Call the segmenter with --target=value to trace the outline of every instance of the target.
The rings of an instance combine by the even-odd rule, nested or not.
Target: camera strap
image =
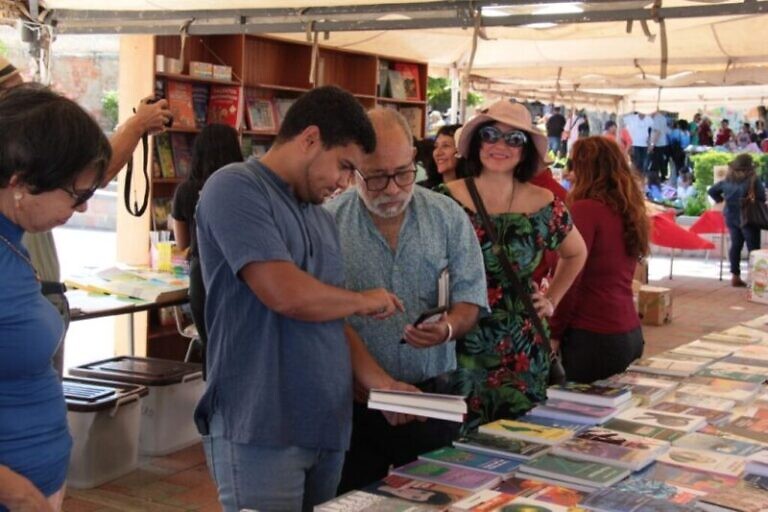
[[[133,192],[134,196],[133,207],[131,207],[130,195],[131,196],[130,190],[133,183],[133,156],[131,156],[127,163],[127,168],[124,186],[124,204],[126,209],[132,216],[141,217],[145,212],[148,206],[150,185],[148,170],[148,133],[145,132],[141,137],[143,152],[143,165],[144,187],[144,194],[141,206],[139,205],[137,200],[138,194],[135,186]]]

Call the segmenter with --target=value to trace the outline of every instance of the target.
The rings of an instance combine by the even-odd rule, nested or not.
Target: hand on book
[[[407,343],[415,348],[427,348],[438,345],[447,341],[450,331],[448,326],[447,315],[444,313],[437,322],[423,322],[415,326],[411,324],[405,326],[403,338]]]
[[[370,316],[379,320],[385,319],[399,312],[404,312],[404,306],[398,297],[387,290],[383,288],[377,288],[360,292],[363,299],[361,307],[355,313],[359,315]]]
[[[393,426],[399,426],[414,421],[424,422],[427,418],[420,416],[416,416],[408,414],[398,413],[387,411],[381,411],[388,423]],[[401,381],[393,381],[387,386],[380,389],[385,389],[398,391],[421,392],[421,390],[415,386]]]

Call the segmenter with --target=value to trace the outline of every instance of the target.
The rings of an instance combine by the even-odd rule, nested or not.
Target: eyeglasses
[[[415,182],[417,172],[415,168],[409,170],[396,173],[392,175],[385,175],[369,177],[365,177],[358,169],[354,169],[360,177],[365,183],[367,191],[376,192],[384,190],[388,187],[390,180],[393,180],[397,186],[403,188]]]
[[[99,183],[95,182],[89,189],[83,190],[79,190],[72,188],[62,187],[58,187],[67,193],[74,201],[72,208],[76,208],[84,204],[94,195],[96,191],[99,187]]]
[[[502,138],[509,147],[522,147],[527,142],[528,138],[524,132],[519,130],[514,130],[504,133],[501,130],[494,126],[485,126],[479,130],[480,139],[484,142],[491,144],[494,144]]]

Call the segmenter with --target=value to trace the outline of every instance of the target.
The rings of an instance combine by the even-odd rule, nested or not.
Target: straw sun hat
[[[523,131],[532,139],[541,162],[546,164],[550,163],[547,158],[548,144],[547,137],[533,125],[530,113],[524,105],[507,100],[500,100],[482,111],[463,126],[460,137],[458,137],[458,151],[464,158],[468,157],[471,141],[480,125],[490,121],[496,121]]]

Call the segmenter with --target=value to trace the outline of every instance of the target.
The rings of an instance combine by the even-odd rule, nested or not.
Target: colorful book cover
[[[646,373],[687,377],[692,375],[706,366],[704,363],[700,363],[684,361],[677,361],[655,358],[642,358],[634,361],[628,368],[629,370]]]
[[[626,477],[630,473],[624,469],[600,463],[583,461],[551,454],[547,454],[539,458],[526,462],[520,466],[520,470],[527,475],[538,475],[568,482],[589,486],[594,488],[607,487]]]
[[[709,357],[714,359],[718,359],[729,356],[733,353],[733,347],[717,343],[698,340],[696,341],[676,347],[669,352],[680,354],[689,354],[694,356]]]
[[[188,82],[180,82],[169,80],[166,85],[167,91],[167,100],[171,111],[173,115],[173,127],[196,128],[195,115],[193,108],[193,103],[192,84]]]
[[[761,446],[757,444],[730,439],[719,436],[697,432],[693,432],[675,441],[673,445],[677,447],[691,449],[707,451],[711,451],[728,455],[741,456],[748,456],[756,453],[761,450]]]
[[[192,155],[190,135],[183,133],[170,133],[170,140],[171,143],[175,176],[179,178],[188,178],[191,167]]]
[[[611,407],[604,407],[557,399],[549,399],[542,405],[536,407],[531,411],[531,415],[546,416],[546,414],[537,414],[537,411],[548,413],[558,413],[556,412],[571,413],[575,416],[581,416],[594,419],[609,418],[616,414],[617,410]]]
[[[479,432],[488,434],[504,436],[516,439],[550,445],[565,441],[573,436],[573,432],[569,430],[560,428],[554,428],[518,421],[501,419],[497,421],[479,426]]]
[[[739,477],[744,471],[745,463],[743,457],[738,457],[710,451],[696,450],[674,446],[669,450],[658,458],[658,462],[679,466],[696,471],[702,471],[730,477]]]
[[[741,488],[735,489],[725,489],[709,494],[698,501],[700,506],[706,505],[720,507],[716,509],[705,508],[705,510],[725,510],[737,512],[765,512],[768,508],[768,493],[755,489]]]
[[[619,419],[656,427],[660,427],[687,432],[691,432],[697,430],[706,423],[704,417],[667,412],[663,412],[651,409],[637,407],[622,412],[616,417]]]
[[[690,490],[660,481],[633,476],[615,484],[612,488],[621,491],[627,491],[642,494],[654,498],[681,505],[693,503],[701,496],[701,493],[697,493]]]
[[[454,446],[470,451],[504,457],[525,460],[541,455],[548,449],[547,445],[535,443],[477,432],[473,432],[453,442]]]
[[[704,417],[709,424],[718,425],[725,423],[731,419],[732,413],[720,410],[694,406],[682,403],[671,401],[667,401],[655,405],[649,408],[654,410]]]
[[[740,416],[728,424],[718,427],[722,430],[728,432],[766,444],[768,444],[768,419],[745,416]]]
[[[744,325],[737,325],[722,331],[722,334],[734,336],[737,336],[746,340],[749,340],[749,343],[760,344],[768,343],[768,332],[765,332],[759,329],[752,328]]]
[[[288,111],[291,107],[296,101],[296,98],[276,98],[273,100],[274,104],[274,108],[278,118],[277,128],[279,128],[283,121]]]
[[[605,381],[621,384],[630,384],[647,386],[662,389],[666,391],[672,391],[678,386],[677,382],[660,378],[657,378],[646,375],[630,373],[624,373],[613,376]]]
[[[485,489],[473,494],[462,500],[451,505],[451,512],[489,512],[500,509],[514,500],[515,496],[503,493],[495,490]]]
[[[546,427],[569,430],[575,433],[577,433],[589,427],[583,424],[570,421],[534,416],[528,413],[518,418],[518,421]]]
[[[633,470],[637,470],[653,462],[655,457],[659,450],[643,450],[577,437],[555,446],[551,449],[551,453],[575,459],[602,463]]]
[[[511,512],[568,512],[570,508],[550,503],[544,502],[540,500],[526,497],[517,497],[508,505],[504,506],[496,511]]]
[[[711,366],[700,371],[698,375],[728,379],[747,382],[762,383],[766,382],[766,372],[765,368],[720,362],[711,365]]]
[[[722,385],[713,386],[694,384],[682,384],[676,391],[677,395],[688,395],[693,398],[700,397],[712,397],[736,402],[742,404],[751,401],[754,397],[757,391],[749,391],[735,388],[729,389]],[[728,382],[743,384],[753,384],[740,381],[727,381]],[[718,379],[718,381],[726,381],[725,379]],[[713,377],[699,377],[702,378],[707,378],[711,379]]]
[[[256,97],[251,90],[247,94],[247,110],[249,126],[251,130],[276,131],[277,127],[276,118],[272,101],[268,99]]]
[[[513,477],[499,484],[494,489],[509,495],[533,498],[540,501],[568,507],[573,507],[579,504],[587,494],[586,492],[533,480]]]
[[[362,491],[351,491],[336,498],[315,507],[314,512],[435,512],[436,507],[415,505],[410,502],[394,498],[369,493]]]
[[[617,431],[602,427],[592,427],[578,434],[578,438],[591,440],[636,449],[648,451],[662,451],[669,447],[670,443],[664,440],[654,439],[649,437],[636,435],[630,433]]]
[[[613,419],[602,425],[608,429],[613,430],[664,441],[671,442],[685,435],[685,432],[664,427],[659,427],[618,419]]]
[[[632,477],[642,478],[654,481],[661,482],[678,487],[689,490],[699,495],[706,494],[721,489],[735,486],[740,482],[738,478],[701,471],[696,471],[673,465],[657,462]]]
[[[206,84],[194,83],[192,86],[192,99],[195,118],[195,123],[197,128],[203,128],[207,123],[209,97],[210,95],[210,87]]]
[[[485,455],[450,447],[444,447],[418,456],[418,458],[422,460],[432,461],[451,466],[467,468],[492,474],[504,477],[511,476],[521,462],[509,459]]]
[[[401,476],[473,491],[492,487],[500,481],[499,477],[485,472],[449,466],[429,461],[418,460],[394,469],[391,473]]]
[[[754,396],[762,391],[762,386],[755,383],[748,383],[719,378],[698,376],[687,379],[686,384],[700,385],[720,390],[741,390],[751,392]]]
[[[241,88],[237,86],[221,85],[211,85],[207,119],[208,124],[220,123],[229,125],[239,130],[242,117],[242,103]]]
[[[446,509],[452,504],[470,495],[470,492],[464,489],[404,477],[391,474],[381,480],[367,486],[361,490],[369,493],[387,497],[401,499],[419,505],[428,506],[442,510]]]
[[[742,356],[737,353],[737,354],[725,358],[720,362],[730,364],[739,365],[762,368],[764,373],[768,367],[768,358],[764,359],[763,358],[745,357]]]
[[[163,178],[174,178],[176,175],[174,164],[174,159],[170,137],[170,133],[165,132],[155,135],[154,140],[154,145],[157,158]]]
[[[631,398],[631,392],[629,387],[614,387],[591,384],[586,384],[571,382],[565,383],[567,384],[551,386],[547,389],[547,394],[548,398],[555,399],[568,400],[574,402],[614,407],[619,404],[626,402]]]
[[[397,71],[402,78],[405,97],[405,99],[414,100],[422,100],[419,76],[419,68],[418,64],[412,63],[395,62],[393,65],[393,69]]]
[[[595,512],[634,512],[642,506],[650,502],[654,501],[654,498],[638,493],[626,491],[620,491],[613,488],[596,491],[587,496],[584,501],[580,504],[581,507]]]
[[[713,410],[729,412],[736,406],[736,402],[733,400],[724,399],[710,396],[696,396],[689,394],[680,394],[676,393],[668,400],[671,402]]]

